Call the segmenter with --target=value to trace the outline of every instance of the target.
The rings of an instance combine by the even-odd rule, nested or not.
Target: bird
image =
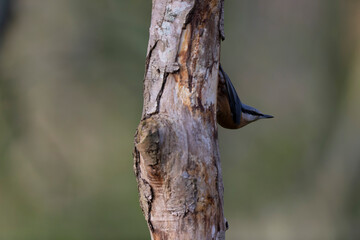
[[[260,119],[266,119],[273,118],[273,116],[261,113],[260,111],[255,108],[242,103],[229,77],[223,69],[221,65],[219,65],[219,69],[217,97],[217,120],[218,124],[224,128],[231,129],[238,129],[243,127],[247,125]]]

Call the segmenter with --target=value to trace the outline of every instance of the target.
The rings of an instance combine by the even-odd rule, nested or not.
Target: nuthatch
[[[217,98],[217,121],[222,127],[230,129],[237,129],[242,127],[246,125],[259,119],[273,118],[273,116],[264,114],[258,110],[254,108],[241,103],[236,91],[230,80],[230,79],[220,65],[219,70],[219,78]]]

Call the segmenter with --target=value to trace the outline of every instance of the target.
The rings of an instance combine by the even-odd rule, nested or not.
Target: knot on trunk
[[[160,159],[160,134],[159,130],[160,126],[158,121],[153,117],[147,119],[140,122],[138,129],[138,133],[136,139],[135,145],[146,165],[151,166],[157,165]]]

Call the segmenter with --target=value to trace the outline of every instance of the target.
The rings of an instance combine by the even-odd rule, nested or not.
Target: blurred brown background
[[[58,240],[149,239],[147,227],[139,206],[136,183],[132,167],[133,136],[141,115],[142,103],[142,84],[152,1],[96,0],[0,0],[0,28],[8,1],[13,3],[11,18],[4,32],[0,30],[0,240]],[[232,79],[243,102],[275,116],[273,120],[260,121],[238,131],[220,129],[219,138],[225,188],[225,214],[231,226],[226,235],[229,240],[315,240],[360,239],[360,0],[277,0],[269,1],[247,0],[225,0],[225,21],[226,40],[222,45],[222,65]]]

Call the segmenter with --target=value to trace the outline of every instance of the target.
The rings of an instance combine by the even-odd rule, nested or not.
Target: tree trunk
[[[220,53],[220,42],[223,37],[223,0],[209,0],[205,1],[195,0],[153,0],[152,16],[144,82],[144,103],[142,117],[135,137],[134,168],[138,184],[141,208],[147,221],[152,239],[225,239],[226,221],[223,214],[223,187],[217,136],[216,113],[216,102],[218,79],[218,72]]]

